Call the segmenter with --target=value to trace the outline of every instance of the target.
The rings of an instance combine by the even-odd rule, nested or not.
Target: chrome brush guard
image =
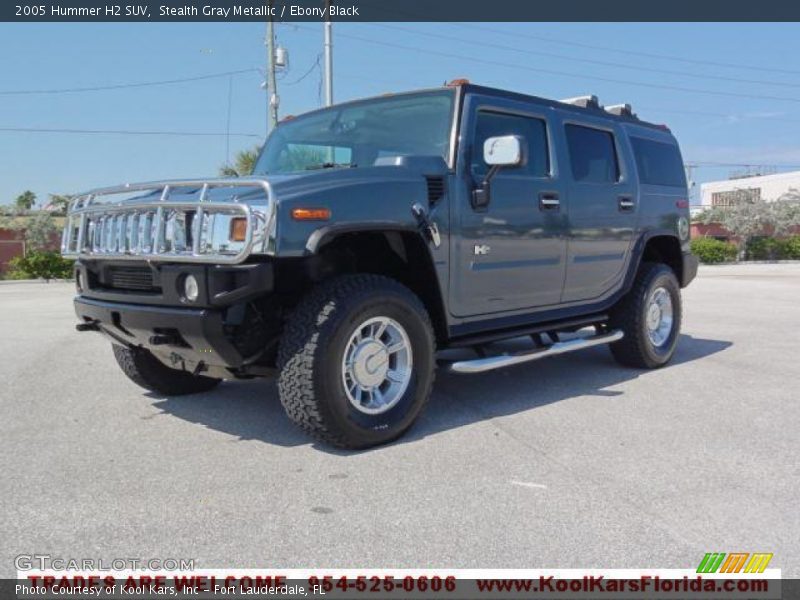
[[[132,260],[197,263],[236,264],[245,260],[250,254],[268,254],[274,226],[274,203],[267,180],[251,178],[236,179],[180,180],[132,184],[95,190],[78,196],[71,203],[62,237],[61,254],[69,258]],[[233,219],[246,219],[244,239],[232,240]],[[223,201],[208,200],[211,189],[231,188],[231,196]],[[172,200],[171,195],[192,195],[190,200]],[[122,194],[136,194],[133,198],[119,200]],[[146,198],[148,193],[156,192],[158,197]],[[245,201],[239,201],[241,196],[254,197]]]

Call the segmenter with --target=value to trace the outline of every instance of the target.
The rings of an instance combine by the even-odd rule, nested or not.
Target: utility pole
[[[270,11],[270,15],[267,27],[267,87],[268,133],[277,125],[278,119],[278,108],[279,100],[276,83],[276,78],[274,25],[274,21],[272,15],[272,0],[268,4]]]
[[[332,45],[332,24],[330,14],[331,0],[326,0],[325,4],[326,8],[326,18],[324,24],[324,52],[325,74],[325,106],[331,106],[333,103],[333,68]]]

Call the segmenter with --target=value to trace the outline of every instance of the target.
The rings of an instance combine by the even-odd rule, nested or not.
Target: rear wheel
[[[151,391],[166,395],[183,395],[204,392],[213,389],[220,383],[219,379],[193,375],[185,371],[173,369],[166,366],[146,350],[136,347],[128,347],[112,344],[114,355],[118,364],[127,377],[140,386]]]
[[[341,447],[362,448],[387,442],[403,434],[412,424],[427,402],[433,381],[434,355],[434,339],[428,315],[422,303],[411,291],[392,279],[375,275],[360,274],[340,277],[320,285],[299,304],[290,318],[282,338],[279,353],[279,392],[281,401],[290,419],[314,437]]]
[[[611,352],[619,363],[640,368],[657,368],[667,364],[672,357],[676,348],[681,326],[682,310],[680,287],[674,272],[667,265],[656,263],[645,263],[640,267],[634,286],[612,311],[609,323],[610,329],[621,329],[624,334],[623,339],[610,345]]]

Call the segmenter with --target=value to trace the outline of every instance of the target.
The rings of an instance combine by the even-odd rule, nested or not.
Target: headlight
[[[198,299],[199,293],[199,286],[196,278],[190,274],[185,276],[183,283],[183,293],[185,298],[190,302],[194,302]]]

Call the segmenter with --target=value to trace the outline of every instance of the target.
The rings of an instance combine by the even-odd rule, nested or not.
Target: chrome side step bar
[[[624,333],[618,329],[610,332],[585,338],[580,338],[554,343],[544,348],[538,348],[533,350],[509,354],[453,362],[447,367],[450,371],[458,373],[479,373],[505,367],[532,361],[547,357],[579,350],[599,345],[611,343],[622,339]]]

